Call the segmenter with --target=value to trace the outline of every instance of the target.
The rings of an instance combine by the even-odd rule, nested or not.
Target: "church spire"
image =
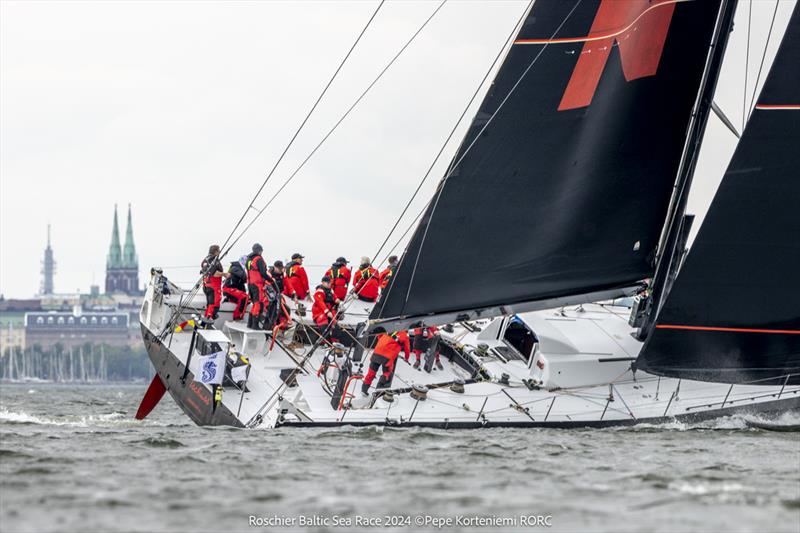
[[[120,244],[118,220],[117,210],[117,206],[115,203],[111,245],[110,243],[109,252],[107,258],[107,267],[112,268],[118,268],[122,266],[122,256]]]
[[[131,205],[129,202],[128,209],[127,224],[125,240],[122,257],[122,265],[127,268],[138,268],[138,258],[136,254],[135,246],[133,237],[131,209]]]
[[[41,294],[49,295],[54,293],[54,277],[56,264],[53,255],[53,251],[51,246],[50,231],[50,225],[48,222],[47,227],[47,245],[44,254],[44,258],[42,262],[42,272],[43,276],[41,290]]]

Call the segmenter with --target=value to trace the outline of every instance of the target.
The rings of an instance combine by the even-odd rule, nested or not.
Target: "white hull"
[[[193,332],[171,332],[158,339],[181,298],[174,295],[164,298],[150,286],[141,313],[142,331],[156,369],[172,395],[187,414],[199,424],[224,424],[248,427],[366,425],[417,425],[456,428],[491,426],[547,426],[562,427],[624,425],[673,419],[719,417],[743,411],[779,411],[800,407],[800,386],[768,385],[734,385],[662,378],[629,369],[641,344],[630,336],[626,308],[592,304],[577,308],[521,314],[514,328],[523,323],[537,334],[538,342],[529,357],[514,349],[505,335],[513,319],[498,319],[470,325],[481,330],[459,328],[443,336],[456,350],[443,350],[441,370],[419,371],[399,358],[392,386],[394,401],[388,402],[371,390],[369,396],[361,396],[361,380],[353,378],[344,400],[332,406],[332,393],[337,371],[333,368],[318,377],[327,350],[319,349],[309,356],[310,345],[287,351],[288,339],[279,339],[276,345],[265,332],[246,329],[241,322],[220,321],[216,326],[227,334],[234,348],[248,356],[251,366],[245,394],[235,387],[225,387],[221,403],[210,411],[210,389],[206,385],[176,379],[186,363]],[[281,371],[298,368],[295,385],[287,386],[280,378]],[[430,387],[424,400],[414,399],[409,390],[416,384]],[[470,352],[479,342],[489,346],[486,358]],[[464,392],[454,392],[450,386],[455,380],[465,380]],[[368,310],[359,308],[359,316],[347,318],[351,323],[362,321]],[[471,365],[481,366],[478,376]],[[360,367],[357,362],[353,366],[356,375]]]

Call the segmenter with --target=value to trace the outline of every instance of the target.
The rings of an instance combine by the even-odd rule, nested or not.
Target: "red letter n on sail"
[[[558,108],[559,111],[584,107],[590,104],[614,44],[618,45],[624,77],[628,81],[656,74],[675,5],[675,0],[664,0],[653,2],[646,0],[602,0],[597,12],[590,31]]]

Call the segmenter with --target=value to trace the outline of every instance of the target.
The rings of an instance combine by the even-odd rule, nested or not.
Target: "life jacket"
[[[228,271],[231,275],[224,281],[224,286],[230,288],[234,288],[239,290],[246,291],[247,273],[239,261],[231,263]]]
[[[214,275],[217,272],[221,272],[222,268],[217,257],[208,254],[201,263],[201,273],[203,273],[203,285],[206,287],[221,288],[222,282],[222,278]]]
[[[381,272],[380,277],[380,283],[381,289],[386,288],[390,282],[394,274],[396,269],[396,265],[391,265]]]
[[[332,290],[321,285],[317,286],[313,297],[312,316],[316,323],[327,321],[326,312],[329,311],[333,312],[334,308],[335,298],[334,294]]]
[[[357,280],[354,285],[355,290],[357,294],[365,298],[372,299],[376,299],[378,296],[380,286],[377,277],[378,271],[370,265],[367,265],[360,268],[357,274]]]
[[[259,267],[259,263],[263,266],[264,262],[263,257],[259,254],[252,254],[248,256],[247,267],[247,283],[255,285],[259,288],[263,286],[264,280],[261,270]]]
[[[295,261],[290,261],[287,265],[285,270],[287,279],[288,278],[298,277],[297,270],[301,265]]]
[[[285,283],[284,282],[285,288],[284,293],[290,295],[296,295],[299,299],[304,299],[308,293],[307,278],[305,271],[302,265],[296,261],[292,261],[286,266]]]
[[[346,286],[349,281],[349,272],[346,266],[335,263],[329,270],[332,281],[332,286]]]
[[[280,273],[275,271],[274,267],[270,267],[269,270],[270,277],[271,277],[275,286],[276,292],[282,293],[284,289],[284,273]]]

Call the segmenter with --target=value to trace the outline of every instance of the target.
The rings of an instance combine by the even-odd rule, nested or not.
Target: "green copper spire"
[[[112,233],[112,238],[107,259],[107,267],[112,268],[119,268],[122,264],[122,257],[120,243],[118,223],[117,208],[115,203],[114,217]]]
[[[131,207],[129,203],[128,210],[127,225],[125,241],[123,250],[122,263],[124,268],[138,268],[138,259],[136,253],[133,237]]]

